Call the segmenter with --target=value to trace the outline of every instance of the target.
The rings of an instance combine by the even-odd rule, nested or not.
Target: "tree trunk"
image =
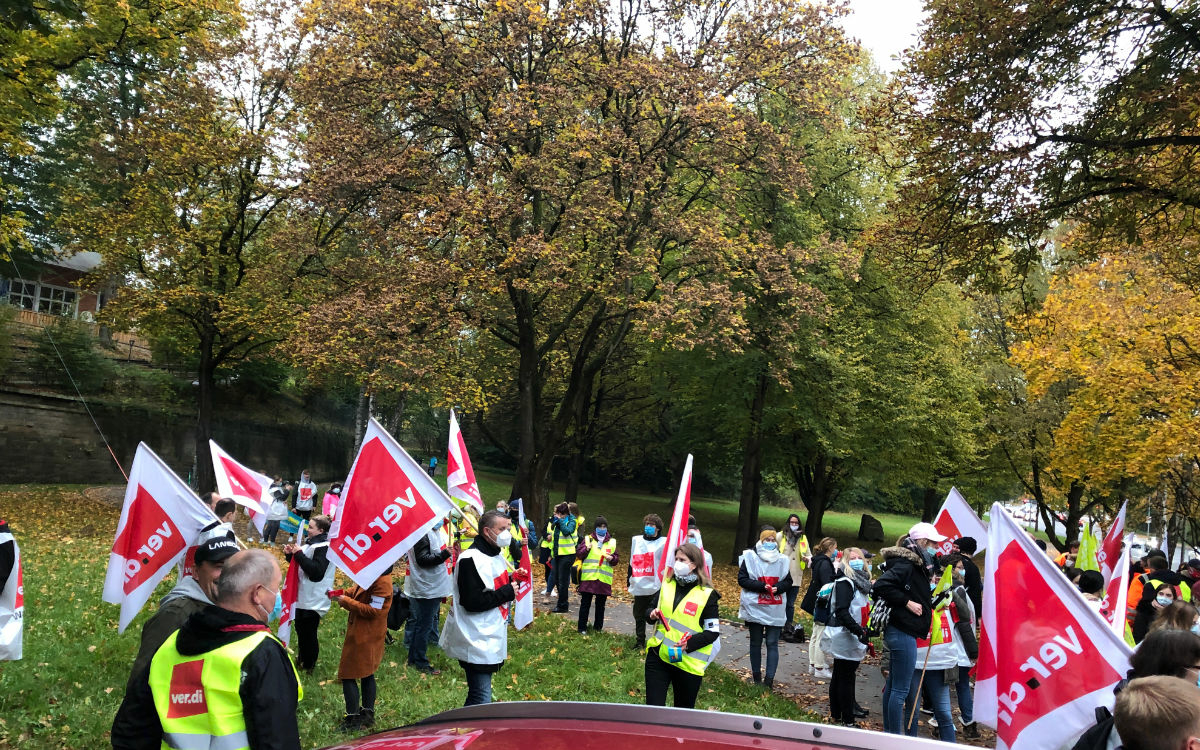
[[[762,420],[769,380],[765,368],[758,377],[750,409],[749,422],[744,444],[738,519],[736,529],[731,563],[736,564],[741,551],[752,547],[757,540],[758,519],[761,488],[762,441]]]
[[[835,475],[839,469],[838,459],[832,459],[823,451],[819,450],[808,464],[794,463],[792,470],[798,491],[808,511],[805,523],[805,534],[813,545],[823,537],[823,516],[834,493]]]
[[[199,346],[197,419],[195,438],[195,469],[194,484],[201,493],[216,490],[209,440],[212,436],[211,430],[215,385],[215,364],[213,356],[213,340],[209,337],[202,337]]]
[[[922,522],[932,522],[936,514],[940,507],[938,501],[938,495],[936,487],[925,487],[923,497]]]

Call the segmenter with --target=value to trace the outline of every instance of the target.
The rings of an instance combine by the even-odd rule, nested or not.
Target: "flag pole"
[[[906,733],[908,728],[912,723],[916,713],[919,708],[921,700],[921,692],[923,685],[923,680],[927,669],[932,643],[926,649],[926,655],[924,663],[922,667],[917,689],[915,693],[913,709],[903,729]],[[930,640],[932,640],[932,631],[931,629]]]

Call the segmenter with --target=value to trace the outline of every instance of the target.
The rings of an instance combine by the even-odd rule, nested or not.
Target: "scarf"
[[[931,555],[927,555],[920,544],[917,541],[905,536],[902,542],[901,546],[915,554],[921,562],[925,569],[927,576],[932,580],[934,573],[934,566]]]
[[[865,569],[858,571],[852,568],[848,568],[846,572],[847,576],[856,590],[866,595],[870,594],[872,587],[872,581],[869,572]]]
[[[755,544],[755,552],[761,560],[766,563],[769,564],[773,563],[781,557],[781,554],[776,550],[768,550],[764,549],[762,540]]]

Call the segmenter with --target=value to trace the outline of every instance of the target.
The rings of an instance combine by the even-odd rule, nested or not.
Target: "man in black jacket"
[[[977,540],[972,537],[961,537],[954,543],[963,557],[964,575],[964,584],[968,597],[974,607],[977,617],[981,617],[983,585],[981,573],[977,565],[972,558],[977,551]]]
[[[284,646],[270,634],[266,625],[282,579],[279,566],[268,552],[257,550],[238,552],[228,560],[217,585],[216,603],[193,615],[176,634],[172,635],[136,678],[114,720],[110,738],[114,750],[156,750],[163,745],[167,733],[179,735],[198,746],[248,747],[254,750],[300,750],[296,708],[301,693],[296,670]],[[225,671],[205,670],[197,665],[237,650],[246,638],[258,641],[242,659],[238,668]],[[230,700],[239,701],[244,728],[231,725],[230,717],[217,715],[218,702],[226,709]],[[156,711],[155,695],[169,710],[164,717]]]
[[[286,560],[300,565],[300,572],[294,622],[294,627],[298,643],[298,661],[301,669],[312,675],[319,655],[319,642],[317,633],[321,620],[331,607],[327,593],[334,585],[335,568],[328,559],[328,534],[332,520],[326,515],[315,515],[308,522],[307,531],[308,535],[303,546],[291,543],[284,546]]]

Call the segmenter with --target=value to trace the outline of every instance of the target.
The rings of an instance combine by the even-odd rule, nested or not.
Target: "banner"
[[[450,410],[450,427],[447,463],[447,482],[448,494],[457,500],[462,507],[472,507],[480,517],[484,511],[484,506],[463,437],[453,410]]]
[[[1106,584],[1106,593],[1100,612],[1113,630],[1118,636],[1123,638],[1126,630],[1126,612],[1129,582],[1130,564],[1130,551],[1127,546],[1117,561],[1116,573]]]
[[[280,522],[279,530],[285,533],[295,535],[302,533],[301,530],[306,528],[307,524],[302,516],[301,516],[294,510],[289,510],[289,516]]]
[[[282,604],[277,633],[279,640],[286,646],[290,644],[290,636],[298,602],[300,567],[294,556],[288,562],[288,568],[280,594]],[[298,546],[303,543],[303,530],[296,542]]]
[[[1099,559],[1100,542],[1096,537],[1090,519],[1085,524],[1080,539],[1080,545],[1076,560],[1075,569],[1083,571],[1090,570],[1100,572]]]
[[[1113,707],[1113,688],[1128,671],[1131,650],[1087,604],[1079,592],[997,503],[992,508],[984,579],[985,587],[975,700],[975,719],[997,730],[997,750],[1016,750],[1069,746],[1073,738],[1095,723],[1095,709],[1100,706]]]
[[[210,508],[143,443],[139,443],[129,475],[129,481],[108,565],[103,592],[103,601],[121,605],[118,631],[122,633],[151,595],[157,585],[181,558],[203,527],[217,520]]]
[[[214,441],[209,439],[210,449],[218,492],[222,497],[226,497],[245,507],[253,524],[261,536],[265,524],[270,503],[270,499],[267,493],[272,481],[269,477],[246,467],[234,459]]]
[[[532,578],[525,581],[515,581],[516,589],[516,598],[513,622],[515,628],[520,631],[533,622],[533,609]],[[522,546],[521,559],[518,563],[518,567],[532,572],[532,564],[528,541],[528,537],[522,499],[518,499],[509,504],[516,504],[519,511],[519,527],[523,530],[526,541]]]
[[[329,557],[359,586],[367,589],[387,567],[395,563],[426,533],[436,527],[453,508],[453,502],[437,484],[376,420],[371,417],[360,449],[343,488],[341,507],[330,531]]]
[[[1126,513],[1128,501],[1125,501],[1111,527],[1101,543],[1097,556],[1100,572],[1104,575],[1106,582],[1111,581],[1116,572],[1128,571],[1128,562],[1123,566],[1119,566],[1114,569],[1111,561],[1117,560],[1121,556],[1125,531]]]
[[[938,555],[950,554],[955,541],[962,537],[973,537],[978,544],[977,552],[986,549],[988,531],[986,526],[956,488],[952,487],[933,523],[939,533],[948,538],[935,550]]]
[[[686,541],[688,521],[690,514],[690,491],[693,460],[693,456],[688,453],[671,521],[661,555],[660,562],[660,580],[665,580],[666,571],[672,567],[676,549]]]

